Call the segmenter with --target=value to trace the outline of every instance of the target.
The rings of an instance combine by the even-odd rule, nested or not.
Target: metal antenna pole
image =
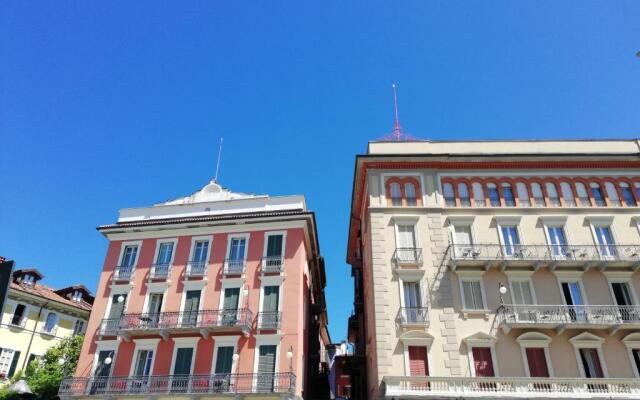
[[[394,98],[394,114],[395,116],[393,132],[393,137],[398,141],[400,141],[401,137],[401,129],[399,121],[398,113],[397,98],[397,88],[395,82],[392,86]]]
[[[215,176],[214,180],[217,182],[218,180],[218,176],[220,164],[221,154],[222,149],[223,145],[223,137],[220,138],[219,150],[218,154],[217,161]]]

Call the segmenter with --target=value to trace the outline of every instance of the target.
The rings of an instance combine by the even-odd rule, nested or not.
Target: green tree
[[[26,372],[26,380],[32,391],[39,399],[45,400],[56,399],[59,387],[61,382],[64,377],[72,376],[75,371],[84,337],[82,336],[73,336],[64,339],[55,346],[49,349],[40,359],[32,361],[27,367]],[[60,360],[65,360],[61,365]]]

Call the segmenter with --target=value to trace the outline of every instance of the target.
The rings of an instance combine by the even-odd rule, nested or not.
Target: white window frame
[[[255,344],[253,374],[253,383],[252,387],[255,389],[257,385],[257,378],[259,362],[259,352],[260,346],[275,345],[276,347],[276,352],[275,369],[274,373],[279,373],[280,369],[280,359],[281,343],[283,335],[281,334],[255,334],[254,336],[256,340]],[[294,358],[295,356],[295,349],[294,351]],[[290,361],[293,362],[293,359]]]
[[[614,216],[587,216],[585,218],[589,224],[592,236],[593,242],[597,249],[600,256],[603,257],[600,251],[600,244],[596,232],[596,227],[608,227],[612,237],[613,243],[610,245],[617,246],[619,242],[614,227]],[[605,259],[610,259],[610,256],[604,256]]]
[[[516,304],[513,294],[514,292],[513,287],[513,283],[516,282],[521,283],[526,281],[529,285],[533,301],[533,305],[537,305],[538,303],[532,278],[530,276],[526,276],[519,274],[513,274],[507,273],[507,279],[509,284],[509,288],[510,292],[509,293],[512,304]]]
[[[399,246],[399,225],[406,226],[413,226],[415,244],[414,244],[416,248],[420,248],[420,242],[418,226],[418,217],[411,217],[406,216],[402,217],[393,217],[394,228],[395,236],[395,248],[397,249]]]
[[[462,340],[466,344],[469,364],[469,370],[472,377],[476,377],[473,354],[473,348],[477,347],[482,348],[490,347],[493,368],[495,377],[500,377],[500,374],[497,361],[497,357],[495,347],[496,339],[485,333],[479,332]]]
[[[282,235],[282,248],[281,252],[283,260],[283,265],[285,257],[287,232],[285,229],[281,231],[268,231],[264,233],[264,238],[263,251],[262,256],[265,257],[267,256],[268,240],[270,236],[275,236]],[[247,247],[247,254],[248,252],[248,246]],[[248,240],[246,244],[248,245]],[[229,245],[230,247],[230,240]],[[228,251],[227,254],[228,256]]]
[[[213,235],[205,235],[203,236],[193,236],[191,239],[189,256],[187,262],[188,263],[193,262],[193,257],[195,253],[195,247],[197,242],[202,241],[208,241],[208,249],[205,261],[205,265],[209,265],[213,247]],[[174,253],[175,255],[175,250]]]
[[[502,227],[515,227],[518,237],[519,245],[522,246],[525,242],[522,233],[520,225],[521,217],[494,217],[496,222],[496,226],[498,231],[498,235],[500,242],[502,250],[507,246],[502,232]],[[508,257],[505,253],[503,257]]]
[[[40,321],[42,324],[41,332],[47,334],[51,334],[55,333],[56,327],[60,325],[59,324],[60,317],[59,313],[52,310],[46,310],[46,314],[43,315],[43,317],[42,321]],[[50,331],[45,331],[45,330],[47,319],[50,314],[54,314],[54,322],[52,327]]]
[[[283,277],[279,276],[271,276],[267,277],[263,277],[261,281],[259,300],[259,313],[263,311],[264,290],[266,286],[279,286],[278,301],[279,299],[278,306],[278,311],[282,313],[283,293],[283,287],[284,281]],[[242,293],[242,287],[241,290]]]
[[[556,377],[553,368],[549,349],[551,338],[545,334],[538,332],[527,332],[520,335],[516,340],[520,346],[525,372],[527,377],[531,377],[531,372],[529,368],[528,358],[526,352],[526,348],[543,348],[549,376],[551,378]]]
[[[184,282],[183,290],[181,298],[180,312],[184,312],[184,308],[186,303],[186,295],[188,291],[192,291],[199,290],[200,292],[199,311],[203,310],[205,296],[205,292],[206,286],[207,281],[202,280],[198,281],[188,281]],[[162,303],[165,303],[164,298]]]
[[[13,307],[12,311],[8,314],[8,318],[5,325],[9,325],[15,329],[15,326],[10,324],[15,314],[17,306],[21,304],[25,306],[24,312],[22,318],[25,318],[25,329],[26,327],[26,322],[28,322],[28,316],[31,308],[30,305],[25,302],[15,300],[7,298],[5,305],[5,310],[7,306],[12,305]]]
[[[623,343],[627,349],[628,354],[632,369],[636,378],[640,378],[640,372],[639,368],[636,364],[633,355],[633,350],[640,350],[640,332],[633,332],[625,336],[622,340]]]
[[[104,318],[108,318],[112,305],[113,297],[116,295],[126,295],[125,302],[123,309],[123,315],[127,313],[128,305],[131,297],[130,294],[133,288],[133,285],[130,284],[126,285],[112,285],[110,289],[110,294],[109,292],[106,310]]]
[[[458,278],[459,287],[461,303],[461,311],[466,318],[468,315],[481,314],[485,315],[486,318],[490,311],[488,307],[484,285],[484,278],[483,280],[484,272],[482,271],[467,271],[463,272],[457,272]],[[464,295],[463,282],[480,282],[481,295],[484,309],[466,309],[466,300]]]
[[[234,349],[233,354],[237,354],[238,349],[237,345],[239,337],[237,336],[216,336],[214,339],[214,348],[212,362],[210,371],[213,376],[215,373],[215,369],[217,361],[218,349],[220,347],[233,347]],[[237,369],[237,361],[232,359],[232,367],[231,374],[235,374]]]
[[[151,294],[162,294],[163,296],[160,312],[164,312],[167,301],[168,287],[168,282],[148,282],[147,285],[147,290],[144,301],[143,306],[143,313],[149,313],[148,307]]]
[[[586,378],[586,374],[583,367],[580,353],[580,349],[589,348],[595,348],[597,351],[604,378],[608,378],[609,376],[605,358],[602,348],[602,344],[604,343],[605,339],[596,335],[586,332],[580,334],[573,337],[569,340],[573,346],[577,364],[582,378]]]
[[[139,351],[147,350],[151,350],[154,352],[150,368],[149,376],[153,376],[154,366],[158,355],[157,348],[160,338],[153,338],[149,339],[138,339],[134,340],[135,344],[132,361],[131,363],[129,376],[134,376],[135,367]]]
[[[227,248],[225,254],[225,260],[229,259],[232,239],[245,239],[245,244],[244,259],[243,261],[246,267],[249,250],[250,237],[251,233],[230,233],[227,237]]]
[[[399,287],[400,307],[403,308],[405,307],[404,291],[404,283],[416,283],[418,286],[421,303],[420,308],[427,308],[427,299],[425,299],[425,286],[428,287],[426,283],[424,285],[420,276],[399,276],[398,279]]]
[[[248,292],[248,288],[245,288],[244,281],[242,278],[235,278],[231,279],[228,279],[221,282],[218,310],[222,311],[223,309],[226,288],[227,289],[239,288],[238,306],[238,310],[244,308],[245,290]],[[246,295],[248,298],[248,293]]]
[[[638,299],[633,283],[631,276],[634,272],[618,274],[610,272],[604,271],[603,273],[607,279],[609,291],[611,296],[612,302],[611,304],[617,305],[614,292],[613,293],[612,283],[626,283],[630,289],[631,299],[634,306],[638,304],[637,298]]]
[[[113,355],[111,365],[109,372],[109,376],[112,376],[113,370],[114,368],[120,342],[119,340],[96,340],[96,349],[94,353],[94,358],[92,363],[91,374],[92,378],[95,374],[98,362],[98,358],[101,351],[112,351]]]
[[[132,271],[137,269],[138,264],[142,248],[143,241],[139,240],[135,241],[126,241],[121,243],[120,252],[119,257],[117,262],[117,266],[121,266],[123,259],[124,251],[127,246],[137,246],[137,250],[134,262],[132,266]]]
[[[430,375],[432,373],[431,348],[434,340],[433,336],[425,332],[409,331],[401,336],[399,339],[403,346],[403,354],[404,360],[405,376],[410,376],[410,369],[409,346],[427,347],[427,366]]]
[[[569,271],[562,273],[556,270],[556,275],[561,298],[564,306],[568,305],[567,304],[562,287],[562,283],[570,283],[577,282],[580,289],[580,294],[581,294],[584,305],[589,305],[587,294],[582,281],[582,271]]]
[[[170,266],[173,266],[177,247],[178,242],[178,238],[168,238],[166,239],[160,239],[156,240],[156,244],[153,264],[157,264],[158,263],[159,253],[160,248],[162,244],[168,243],[172,243],[173,246],[172,251],[171,259],[169,263]]]
[[[197,352],[198,343],[201,337],[173,337],[174,344],[172,354],[171,366],[170,367],[171,375],[174,376],[175,362],[177,357],[177,353],[178,349],[183,348],[192,348],[193,350],[189,375],[193,375],[193,374]]]

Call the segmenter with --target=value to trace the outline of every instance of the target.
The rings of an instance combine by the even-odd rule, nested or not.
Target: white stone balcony
[[[426,377],[388,376],[383,378],[385,390],[385,397],[389,399],[396,399],[401,398],[430,399],[455,398],[459,399],[472,398],[536,399],[640,399],[640,379],[596,379],[574,378],[536,378],[514,377],[495,378],[459,377]]]

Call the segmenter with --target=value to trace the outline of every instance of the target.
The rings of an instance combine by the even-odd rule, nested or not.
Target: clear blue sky
[[[352,306],[352,281],[345,257],[354,155],[365,152],[367,141],[384,136],[392,127],[391,82],[399,83],[400,118],[406,131],[425,139],[640,137],[640,59],[634,55],[640,48],[640,1],[579,1],[483,2],[479,1],[327,2],[190,2],[6,1],[0,4],[0,177],[0,254],[16,259],[19,266],[38,266],[54,287],[80,282],[95,290],[107,243],[94,226],[115,221],[118,208],[147,205],[193,192],[207,182],[214,173],[218,137],[225,136],[220,182],[232,190],[276,195],[305,193],[309,207],[317,212],[321,247],[327,266],[330,327],[333,341],[343,340]]]

